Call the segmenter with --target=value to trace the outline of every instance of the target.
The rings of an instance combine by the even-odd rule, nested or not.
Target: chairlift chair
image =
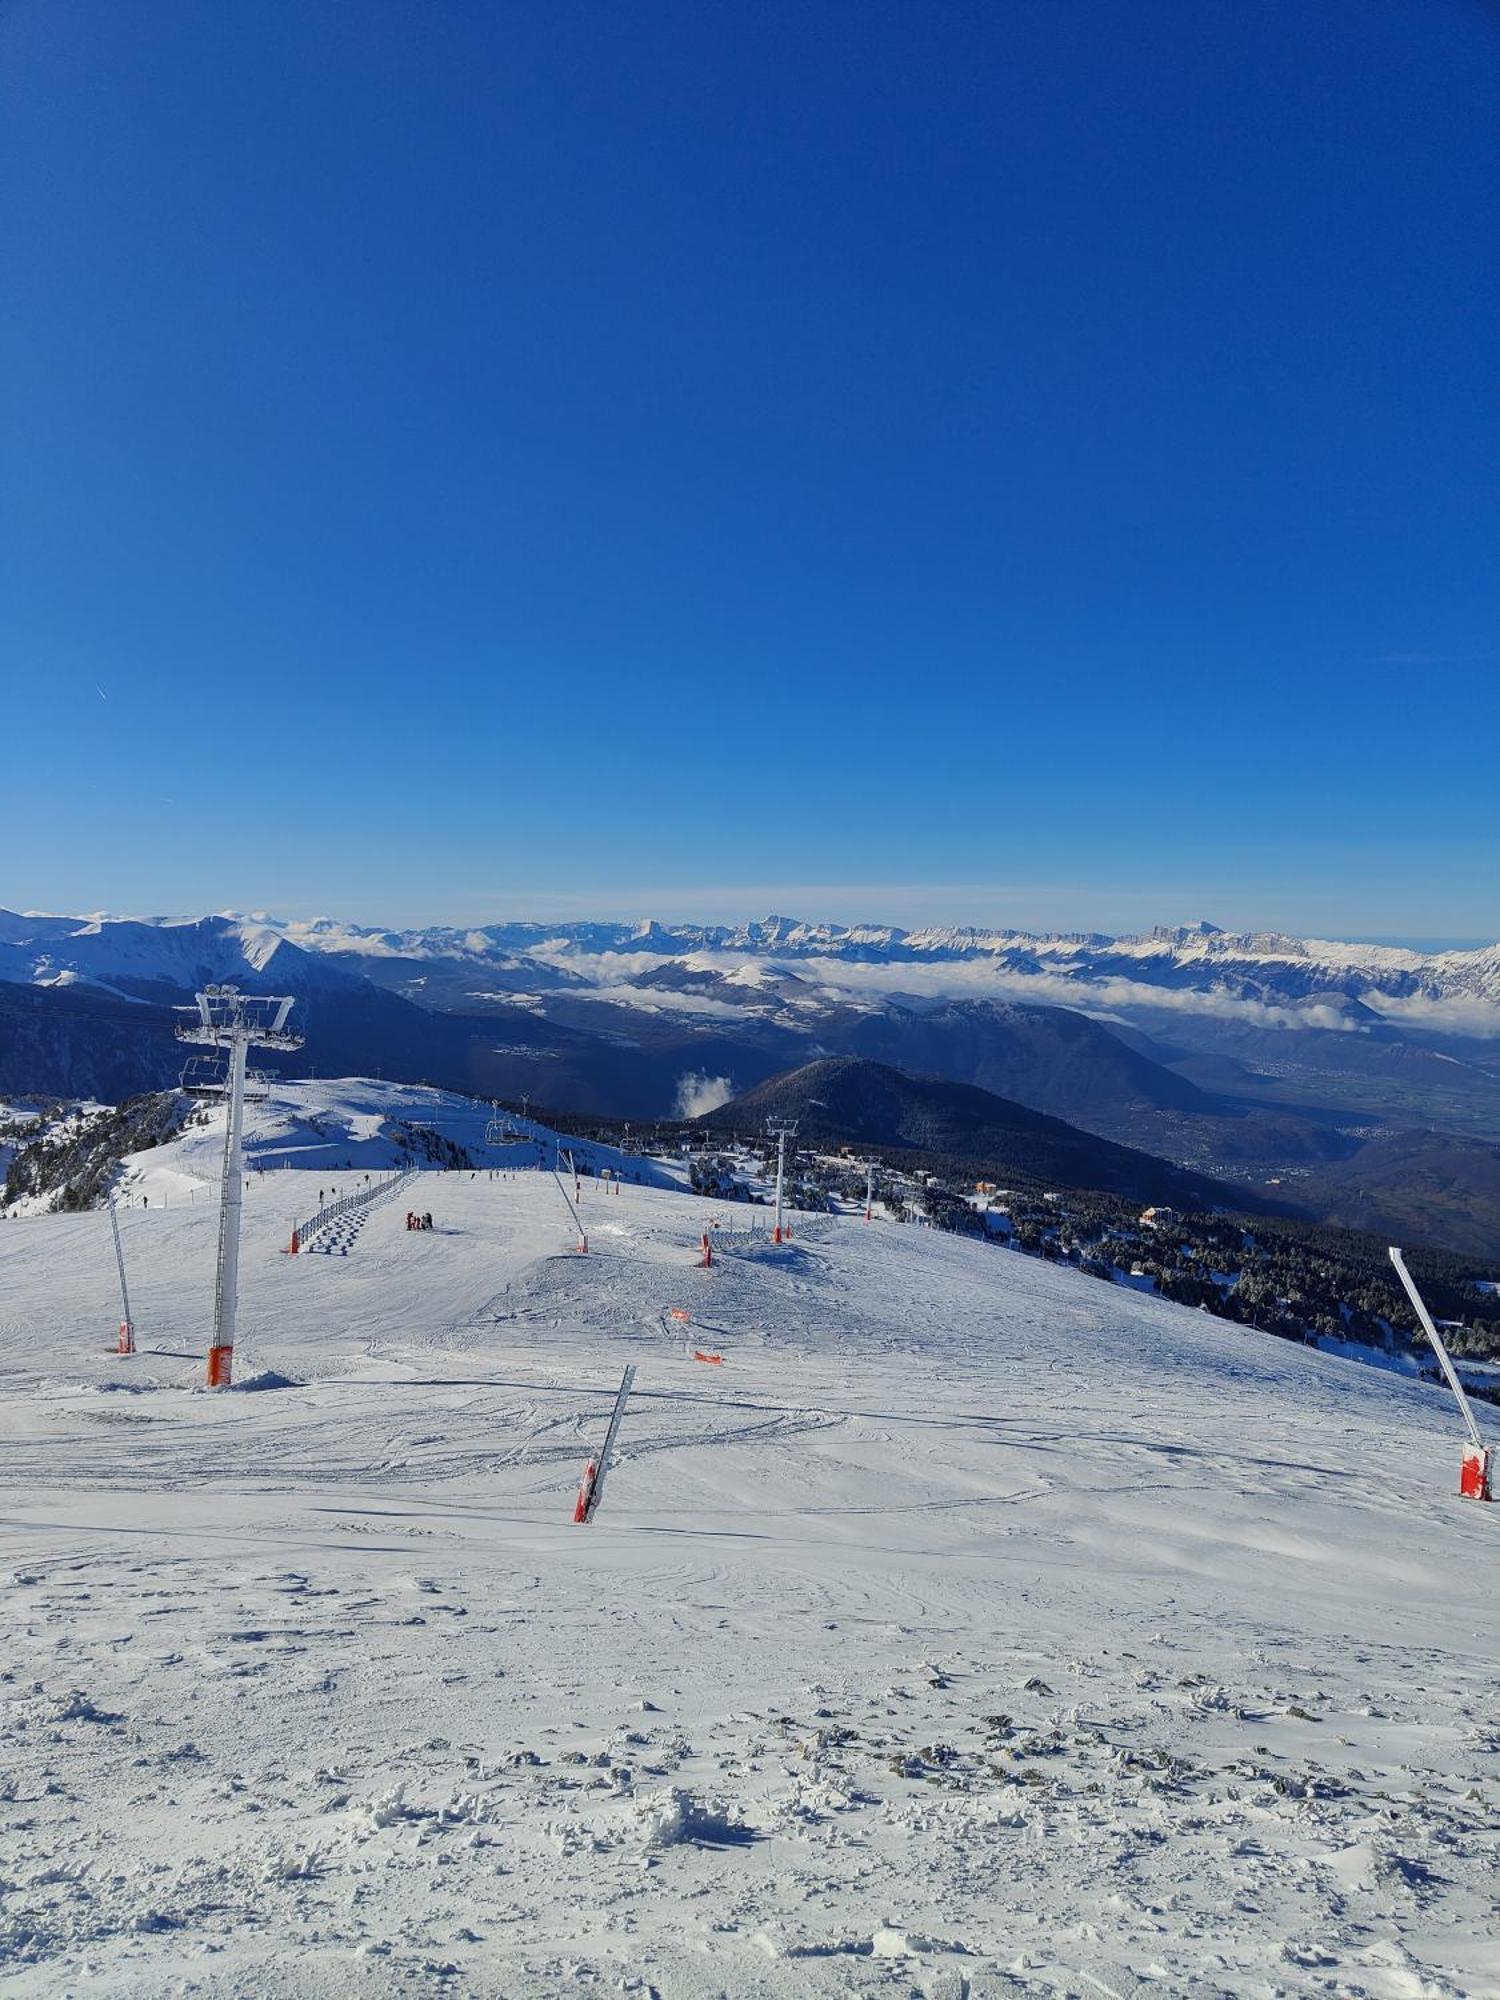
[[[223,1057],[216,1055],[190,1057],[181,1074],[180,1087],[185,1094],[200,1098],[213,1098],[223,1096],[227,1088],[228,1076],[228,1063]]]

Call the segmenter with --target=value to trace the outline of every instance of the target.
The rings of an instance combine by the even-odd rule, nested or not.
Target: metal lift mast
[[[303,1036],[285,1028],[295,996],[242,995],[234,986],[209,986],[195,996],[199,1019],[176,1028],[178,1040],[211,1046],[228,1060],[223,1081],[211,1090],[227,1100],[226,1136],[222,1171],[213,1337],[208,1356],[207,1381],[210,1387],[231,1387],[237,1303],[240,1228],[243,1196],[243,1115],[248,1053],[252,1046],[287,1052],[303,1046]]]

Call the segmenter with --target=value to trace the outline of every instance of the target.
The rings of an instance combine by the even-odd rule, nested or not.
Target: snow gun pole
[[[873,1186],[873,1162],[867,1162],[867,1181],[864,1220],[868,1225],[872,1218]]]
[[[115,1202],[112,1197],[108,1203],[120,1286],[122,1315],[119,1327],[117,1352],[122,1355],[134,1355],[135,1349],[132,1320],[129,1303],[122,1243]]]
[[[1466,1451],[1462,1465],[1460,1491],[1463,1496],[1491,1500],[1490,1477],[1491,1452],[1484,1444],[1464,1389],[1437,1329],[1405,1264],[1401,1249],[1391,1245],[1388,1254],[1434,1351],[1457,1402],[1468,1433],[1471,1449]]]
[[[587,1239],[578,1210],[568,1195],[560,1176],[554,1171],[554,1179],[560,1193],[568,1209],[577,1231],[577,1250],[580,1255],[587,1254]]]
[[[636,1370],[634,1364],[625,1367],[604,1441],[597,1458],[589,1461],[585,1469],[577,1498],[573,1517],[575,1524],[586,1524],[591,1521],[601,1501],[605,1481],[615,1449],[624,1409],[633,1385]]]

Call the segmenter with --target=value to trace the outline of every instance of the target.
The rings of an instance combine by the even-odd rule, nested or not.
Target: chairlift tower
[[[184,1087],[196,1095],[222,1097],[227,1105],[225,1148],[222,1171],[213,1340],[208,1354],[207,1383],[211,1388],[231,1385],[237,1298],[239,1242],[243,1193],[243,1118],[249,1050],[253,1047],[282,1052],[301,1048],[305,1037],[285,1027],[295,996],[242,995],[233,985],[210,986],[195,996],[199,1019],[178,1025],[177,1039],[211,1048],[220,1060],[212,1081],[202,1073],[201,1062],[190,1062],[183,1078]]]
[[[494,1103],[486,1128],[485,1141],[487,1146],[509,1146],[520,1142],[526,1136],[517,1127],[511,1114],[502,1112],[498,1103]]]
[[[786,1139],[796,1136],[798,1125],[796,1120],[769,1118],[766,1124],[767,1134],[777,1140],[777,1169],[773,1242],[779,1245],[783,1240],[783,1198]]]

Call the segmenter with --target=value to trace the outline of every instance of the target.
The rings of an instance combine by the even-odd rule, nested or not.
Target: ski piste
[[[604,1441],[597,1458],[586,1465],[575,1506],[574,1523],[586,1524],[593,1518],[601,1499],[605,1480],[612,1458],[624,1409],[632,1387],[636,1370],[631,1363],[624,1370]]]

